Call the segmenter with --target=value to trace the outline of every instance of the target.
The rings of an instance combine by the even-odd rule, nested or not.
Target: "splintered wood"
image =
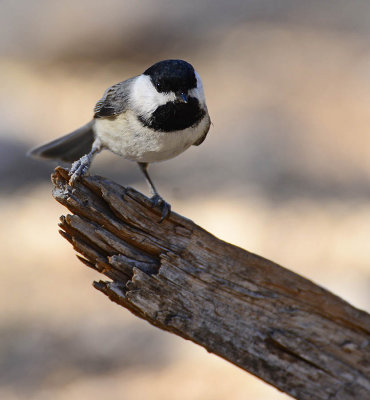
[[[134,190],[97,176],[83,178],[72,187],[68,186],[68,171],[58,167],[52,177],[54,198],[69,209],[72,214],[61,217],[61,234],[73,245],[83,263],[107,276],[111,281],[94,282],[94,286],[112,300],[154,325],[198,344],[300,400],[370,399],[370,316],[308,280],[268,260],[220,240],[189,220],[173,212],[168,219],[159,224],[160,210],[153,208],[148,198]]]

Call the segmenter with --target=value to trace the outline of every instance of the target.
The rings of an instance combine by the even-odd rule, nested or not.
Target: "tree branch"
[[[96,176],[84,178],[72,188],[68,184],[68,171],[58,167],[52,177],[55,187],[52,195],[74,214],[61,217],[61,233],[82,256],[80,261],[110,278],[109,282],[94,282],[94,286],[114,301],[157,327],[174,333],[200,345],[298,399],[333,400],[370,398],[370,316],[308,280],[268,260],[220,240],[187,219],[175,213],[159,225],[160,211],[152,208],[148,199],[137,191]]]

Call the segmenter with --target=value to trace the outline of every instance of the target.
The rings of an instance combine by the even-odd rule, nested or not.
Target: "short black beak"
[[[186,93],[182,92],[181,93],[177,93],[176,96],[177,100],[182,103],[188,103],[188,95]]]

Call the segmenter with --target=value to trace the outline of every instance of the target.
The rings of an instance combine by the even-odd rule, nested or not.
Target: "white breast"
[[[159,132],[143,126],[138,120],[135,113],[130,110],[121,114],[115,118],[106,118],[96,119],[94,128],[97,137],[99,137],[103,146],[115,153],[127,159],[140,162],[148,162],[148,163],[170,159],[180,154],[202,137],[209,127],[209,119],[208,114],[201,120],[197,126],[188,128],[180,131],[164,132]]]

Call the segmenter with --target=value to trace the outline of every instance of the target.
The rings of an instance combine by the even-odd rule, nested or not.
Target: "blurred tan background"
[[[91,119],[93,106],[108,86],[144,71],[151,64],[165,58],[182,58],[192,63],[202,76],[213,124],[207,140],[198,148],[192,148],[174,160],[151,166],[152,175],[162,193],[176,211],[189,217],[219,237],[271,259],[311,279],[360,308],[369,310],[370,290],[370,2],[358,1],[189,0],[129,1],[113,0],[19,1],[0,1],[0,272],[0,399],[62,400],[114,398],[126,400],[286,399],[290,398],[199,347],[148,325],[109,301],[90,286],[99,276],[79,263],[71,247],[58,235],[57,218],[66,211],[51,198],[50,174],[55,164],[28,160],[23,154],[32,146],[70,132]],[[92,171],[148,193],[145,183],[136,165],[108,153],[97,156]]]

